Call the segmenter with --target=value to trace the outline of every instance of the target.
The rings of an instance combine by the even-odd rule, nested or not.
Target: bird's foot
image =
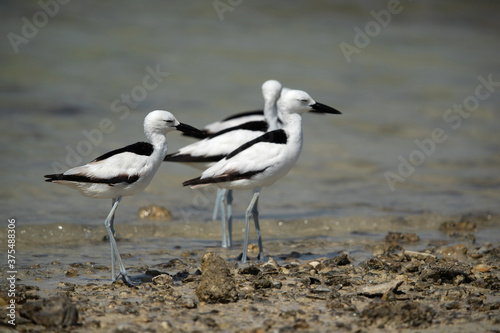
[[[119,273],[117,277],[113,280],[116,281],[121,279],[126,285],[130,287],[137,286],[141,284],[141,281],[137,281],[130,279],[126,273]]]

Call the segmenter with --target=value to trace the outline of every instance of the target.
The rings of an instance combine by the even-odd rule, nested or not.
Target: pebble
[[[209,252],[202,257],[201,269],[202,273],[200,282],[195,292],[200,301],[208,303],[226,303],[238,301],[238,293],[235,281],[224,259],[218,256],[214,252]]]
[[[334,266],[342,266],[349,265],[354,261],[348,254],[344,253],[329,259],[327,259],[323,261],[324,265],[329,267]]]
[[[428,253],[422,252],[411,251],[405,250],[403,253],[411,258],[420,259],[420,260],[424,260],[428,258],[436,259],[437,257],[434,255]]]
[[[325,286],[321,285],[314,285],[309,288],[309,291],[314,294],[330,293],[331,291],[331,289]]]
[[[66,271],[65,276],[68,277],[77,277],[79,275],[77,271],[73,268],[70,268]]]
[[[66,327],[77,324],[78,318],[78,311],[76,307],[68,298],[59,296],[46,299],[39,301],[33,301],[23,304],[20,310],[20,315],[32,321],[33,323],[47,327]]]
[[[385,239],[386,242],[407,243],[415,243],[420,241],[420,240],[419,236],[413,233],[412,233],[411,233],[389,232]]]
[[[161,274],[152,278],[152,282],[156,285],[161,286],[165,286],[172,287],[173,282],[173,278],[170,275],[166,274]]]
[[[241,275],[257,275],[261,273],[261,270],[257,267],[252,265],[252,266],[245,267],[239,270],[238,273]]]
[[[475,232],[477,229],[476,223],[471,221],[465,220],[464,220],[457,222],[452,221],[448,221],[442,222],[438,229],[442,232],[447,233],[460,231],[461,232]]]
[[[382,296],[388,292],[390,291],[392,292],[396,292],[398,288],[402,285],[404,281],[402,280],[395,280],[383,283],[374,285],[368,285],[361,288],[358,292],[358,294],[365,296],[371,297]]]
[[[493,267],[482,264],[480,264],[475,267],[475,269],[476,271],[483,272],[483,273],[490,272],[492,268]]]
[[[445,257],[449,257],[453,258],[462,259],[466,256],[467,252],[468,251],[466,246],[462,244],[459,244],[451,246],[442,249],[443,256]]]
[[[150,206],[145,206],[140,208],[138,214],[140,219],[146,219],[158,221],[171,221],[173,218],[171,212],[167,209],[163,207],[156,205],[148,205]]]

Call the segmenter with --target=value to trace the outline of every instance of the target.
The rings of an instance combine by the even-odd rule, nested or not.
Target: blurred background
[[[66,187],[44,183],[43,175],[88,162],[109,150],[145,140],[142,123],[147,112],[160,108],[173,112],[180,121],[199,127],[240,111],[262,108],[261,84],[268,79],[278,79],[284,86],[307,91],[315,100],[343,111],[342,116],[308,114],[303,117],[304,143],[302,154],[295,168],[283,179],[261,193],[261,218],[290,219],[320,217],[371,216],[402,216],[427,213],[450,214],[499,213],[500,167],[500,22],[496,14],[500,8],[497,1],[401,1],[392,6],[389,1],[129,1],[39,1],[0,1],[0,58],[1,176],[0,208],[6,222],[8,217],[16,217],[19,224],[69,223],[102,224],[112,202],[86,198]],[[215,190],[195,191],[181,186],[181,181],[198,176],[198,171],[182,165],[164,164],[145,193],[123,200],[117,214],[119,222],[138,223],[137,210],[145,204],[159,204],[171,210],[176,220],[186,223],[210,220]],[[251,192],[235,194],[235,214],[240,220],[251,196]],[[194,141],[172,132],[168,137],[170,153]],[[414,141],[427,142],[427,154]],[[431,133],[441,128],[438,143]],[[454,104],[468,106],[460,114]]]

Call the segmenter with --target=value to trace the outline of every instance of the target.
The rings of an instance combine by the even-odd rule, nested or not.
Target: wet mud
[[[45,258],[18,276],[16,298],[17,331],[26,332],[65,331],[80,332],[108,331],[113,332],[330,332],[445,332],[497,332],[500,324],[500,241],[477,241],[478,232],[498,224],[498,216],[486,218],[463,216],[442,220],[436,227],[441,237],[431,239],[416,232],[385,231],[378,236],[355,240],[362,252],[352,243],[317,237],[265,241],[266,262],[257,262],[253,246],[249,251],[250,261],[244,266],[236,260],[240,246],[228,250],[213,246],[176,246],[170,250],[159,249],[142,254],[127,248],[122,255],[131,276],[142,281],[141,286],[129,287],[120,281],[111,283],[109,266],[100,263],[56,261]],[[0,303],[8,302],[5,286],[1,286]],[[2,331],[11,329],[2,313]],[[144,255],[149,258],[149,265],[138,259]],[[106,248],[106,242],[101,239],[99,246]],[[118,247],[127,243],[122,238]]]

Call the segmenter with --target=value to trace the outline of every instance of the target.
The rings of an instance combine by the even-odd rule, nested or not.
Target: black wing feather
[[[243,112],[236,114],[232,115],[222,120],[222,121],[226,121],[243,117],[255,115],[264,115],[264,111],[262,110],[255,110],[251,111]]]
[[[181,184],[184,186],[190,186],[207,184],[211,184],[227,182],[244,179],[249,179],[255,175],[260,173],[267,169],[266,168],[259,170],[255,171],[251,171],[244,173],[236,173],[226,174],[219,176],[201,179],[201,177],[194,178],[186,181]]]
[[[217,162],[225,157],[226,155],[203,156],[194,156],[186,154],[182,154],[174,153],[166,156],[163,161],[173,162],[192,163],[204,163]]]
[[[138,175],[120,175],[110,178],[102,179],[104,178],[99,178],[91,177],[83,175],[78,175],[51,174],[43,176],[46,177],[45,181],[50,182],[60,180],[65,181],[69,181],[89,183],[100,183],[107,184],[111,186],[115,184],[125,182],[130,184],[135,182],[141,177]]]
[[[255,131],[266,132],[269,126],[266,121],[254,121],[250,122],[247,122],[237,126],[230,127],[210,135],[209,134],[209,138],[213,138],[219,136],[223,134],[237,130],[244,130]]]
[[[286,133],[283,129],[280,129],[268,132],[267,132],[260,136],[242,145],[238,148],[226,156],[226,159],[229,159],[235,156],[241,152],[258,143],[263,142],[268,142],[278,144],[286,144],[288,137]]]
[[[95,162],[103,160],[104,160],[112,156],[125,152],[129,152],[133,153],[137,155],[149,156],[153,153],[154,149],[153,145],[151,143],[145,142],[138,142],[133,144],[132,144],[122,148],[111,151],[98,157],[91,162]]]

